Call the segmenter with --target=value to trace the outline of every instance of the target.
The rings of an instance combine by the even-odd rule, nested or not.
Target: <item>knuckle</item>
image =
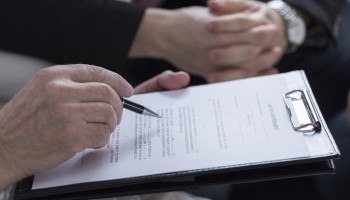
[[[274,10],[266,6],[264,6],[262,10],[262,14],[265,19],[270,19],[271,17],[271,11],[272,11]]]
[[[67,99],[74,93],[74,89],[68,84],[62,81],[55,80],[50,82],[45,85],[45,92],[43,92],[43,94],[45,97],[46,101],[50,102],[51,104],[54,103],[58,103],[61,101],[59,100]]]
[[[108,85],[104,83],[99,83],[98,89],[100,94],[101,92],[103,96],[107,102],[110,102],[113,97],[114,90]]]
[[[35,78],[35,79],[42,80],[50,80],[50,79],[55,73],[54,67],[50,67],[42,69],[36,73]]]
[[[65,83],[58,81],[54,81],[50,82],[47,86],[48,91],[54,95],[60,95],[70,92],[70,88]]]
[[[100,79],[104,79],[106,75],[106,70],[101,67],[96,66],[92,65],[80,65],[82,69],[86,71],[90,74],[92,74],[97,77],[100,77]]]

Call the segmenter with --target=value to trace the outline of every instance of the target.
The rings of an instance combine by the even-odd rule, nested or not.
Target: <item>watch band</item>
[[[284,20],[286,25],[286,32],[288,43],[288,45],[286,49],[286,53],[290,53],[295,51],[304,41],[306,36],[306,26],[303,20],[299,15],[295,9],[290,6],[286,3],[280,0],[274,0],[267,3],[268,7],[269,7],[279,13]]]

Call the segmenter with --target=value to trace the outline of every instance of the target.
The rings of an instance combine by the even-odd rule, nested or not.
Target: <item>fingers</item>
[[[217,71],[210,73],[207,77],[207,81],[210,83],[225,81],[246,78],[255,76],[268,75],[278,73],[277,69],[271,67],[279,61],[283,54],[283,51],[281,47],[274,47],[273,49],[263,52],[254,58],[246,62],[241,63],[234,68],[227,68]]]
[[[238,64],[237,67],[239,67],[243,69],[253,70],[256,71],[260,71],[265,70],[272,67],[273,66],[280,60],[283,54],[283,51],[281,47],[274,47],[274,48],[270,50],[264,51],[255,58],[243,63]]]
[[[103,103],[96,102],[92,103],[88,103],[78,104],[74,106],[81,117],[86,123],[99,123],[108,125],[110,129],[111,133],[115,128],[120,120],[122,116],[122,110],[118,113],[114,110],[112,105],[107,103]]]
[[[277,41],[279,31],[276,25],[272,24],[268,24],[270,25],[264,25],[255,27],[251,29],[246,32],[240,33],[235,34],[238,35],[237,37],[241,38],[241,41],[246,43],[258,45],[265,48],[270,48],[277,45],[276,39]]]
[[[187,73],[183,72],[178,72],[166,71],[142,83],[135,88],[135,93],[145,93],[158,91],[179,89],[188,86],[190,79],[189,75]]]
[[[210,83],[220,82],[234,80],[252,77],[255,76],[269,75],[278,73],[277,69],[273,68],[261,71],[257,73],[254,71],[237,68],[227,68],[209,74],[207,77],[207,81]]]
[[[83,142],[84,148],[101,148],[107,144],[109,140],[110,134],[113,130],[110,130],[110,128],[107,124],[99,123],[88,123],[87,125],[86,123],[86,128],[84,134]]]
[[[120,98],[118,94],[108,85],[103,83],[91,82],[89,83],[77,83],[74,85],[75,89],[74,91],[75,99],[76,99],[81,102],[102,102],[110,104],[118,115],[122,113],[123,106]],[[118,120],[118,124],[119,124],[121,119],[119,116]]]
[[[213,83],[225,81],[234,80],[246,78],[253,76],[253,72],[246,70],[238,68],[228,68],[224,69],[210,73],[207,77],[207,81],[210,83]]]
[[[217,12],[225,14],[239,12],[241,12],[248,9],[252,9],[252,5],[245,1],[237,1],[233,0],[229,1],[217,0],[212,0],[208,1],[208,6],[212,12]]]
[[[239,63],[245,62],[254,58],[262,51],[262,48],[258,46],[254,45],[246,44],[237,44],[237,45],[220,48],[210,50],[208,54],[210,62],[218,66],[236,66],[238,62]]]
[[[240,44],[245,43],[260,46],[264,48],[270,48],[274,46],[278,45],[276,41],[278,34],[278,30],[276,26],[271,24],[268,25],[265,25],[254,27],[246,31],[242,32],[220,33],[217,34],[214,38],[212,42],[214,47],[215,46],[226,46]]]
[[[252,15],[245,13],[239,13],[237,14],[225,15],[212,18],[207,22],[206,22],[205,26],[206,30],[210,31],[211,32],[235,32],[242,31],[246,30],[255,26],[266,24],[267,22],[264,18],[260,18],[256,17],[259,15]]]
[[[104,83],[112,87],[119,95],[120,96],[125,97],[123,96],[128,97],[132,95],[133,91],[133,89],[131,85],[122,77],[118,74],[105,69],[100,67],[89,65],[71,65],[67,66],[59,66],[65,68],[65,72],[70,79],[76,82],[84,83],[89,82],[97,82]]]
[[[121,119],[122,113],[116,113],[111,105],[106,103],[97,103],[86,103],[73,105],[71,108],[77,111],[83,121],[84,122],[80,123],[79,133],[71,133],[76,135],[77,140],[82,142],[82,148],[79,148],[78,151],[87,148],[98,148],[102,147],[106,145],[109,139],[110,134],[116,129],[117,123]],[[79,123],[75,124],[78,125]]]
[[[256,76],[261,76],[270,75],[277,74],[279,72],[278,69],[274,68],[271,68],[258,72]]]

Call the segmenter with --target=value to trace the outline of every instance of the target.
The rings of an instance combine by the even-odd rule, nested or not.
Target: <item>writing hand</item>
[[[32,80],[10,101],[0,110],[0,172],[1,176],[0,189],[25,177],[42,172],[68,159],[86,148],[98,148],[104,146],[108,141],[110,134],[121,120],[122,112],[122,104],[119,97],[127,97],[132,95],[133,89],[122,77],[117,74],[96,66],[80,65],[72,65],[70,66],[58,66],[46,68],[38,72]]]

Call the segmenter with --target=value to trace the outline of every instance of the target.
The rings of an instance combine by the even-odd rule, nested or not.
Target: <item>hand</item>
[[[268,75],[277,74],[278,72],[279,71],[275,68],[271,68],[264,70],[260,71],[248,70],[237,68],[229,68],[225,69],[219,70],[218,71],[210,73],[207,77],[207,81],[210,83],[213,83],[227,81],[240,79],[247,78],[251,77]]]
[[[152,57],[167,60],[180,69],[204,77],[215,66],[209,66],[209,60],[207,56],[208,50],[215,42],[217,36],[204,30],[204,21],[211,16],[211,15],[207,7],[189,7],[175,10],[147,9],[147,10],[140,26],[129,55],[131,57]]]
[[[232,66],[255,71],[254,73],[258,73],[274,66],[279,61],[283,54],[287,44],[285,29],[282,17],[275,11],[267,7],[265,3],[255,1],[237,0],[225,0],[219,1],[209,0],[209,6],[212,12],[219,16],[217,18],[213,18],[207,22],[206,27],[207,30],[213,33],[231,33],[231,38],[233,38],[230,46],[211,49],[209,52],[210,61],[218,65]],[[250,48],[245,48],[248,44]]]
[[[129,54],[130,57],[150,57],[164,59],[170,62],[177,67],[182,70],[201,76],[205,78],[208,73],[227,66],[218,65],[209,61],[208,52],[211,49],[224,46],[228,46],[232,41],[231,33],[211,33],[205,30],[205,22],[215,16],[205,7],[188,7],[180,9],[168,11],[159,9],[147,9],[146,13],[143,19],[136,36]],[[244,49],[249,49],[253,45],[245,45]]]
[[[57,66],[44,69],[38,72],[34,78],[8,103],[0,111],[0,172],[1,176],[0,189],[25,177],[42,172],[68,159],[86,148],[100,148],[106,144],[110,134],[121,120],[122,112],[122,105],[120,97],[127,97],[132,95],[134,89],[122,77],[117,74],[95,66],[77,65],[70,66]]]
[[[174,72],[167,70],[169,71],[165,71],[158,75],[142,83],[136,87],[135,86],[134,92],[137,93],[146,93],[159,91],[168,90],[173,90],[182,88],[188,86],[190,79],[190,75],[185,72]]]

